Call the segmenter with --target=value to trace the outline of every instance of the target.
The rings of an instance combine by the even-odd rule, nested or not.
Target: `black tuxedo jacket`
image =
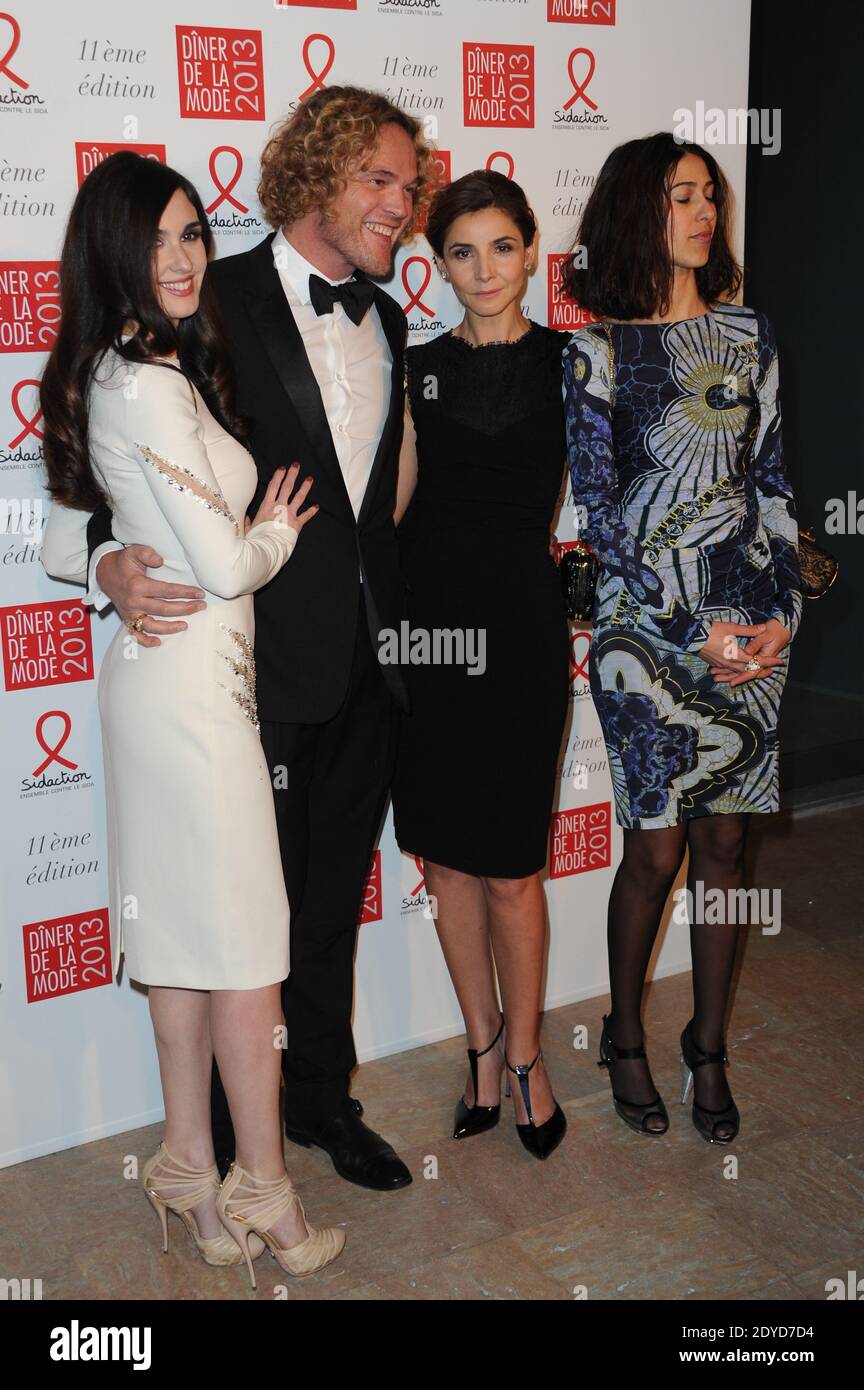
[[[373,297],[393,356],[388,410],[358,519],[354,518],[318,386],[272,258],[272,234],[249,251],[212,262],[207,271],[219,300],[237,384],[237,411],[251,420],[250,448],[258,469],[259,485],[248,513],[253,516],[277,466],[300,462],[300,480],[308,474],[315,479],[306,505],[317,503],[320,511],[305,527],[292,557],[273,580],[255,594],[257,693],[259,717],[266,721],[320,723],[335,715],[346,694],[354,651],[361,571],[365,614],[376,653],[380,628],[398,628],[403,614],[403,593],[393,519],[398,459],[403,430],[404,364],[407,322],[402,308],[376,284]],[[110,537],[110,511],[105,507],[94,513],[88,528],[89,550]],[[408,705],[399,668],[382,664],[381,671],[400,707]],[[182,633],[162,640],[183,641]]]

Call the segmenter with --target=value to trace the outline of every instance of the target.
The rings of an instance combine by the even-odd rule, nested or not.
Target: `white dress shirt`
[[[372,304],[359,325],[353,323],[339,301],[334,304],[333,311],[319,316],[312,306],[309,291],[309,274],[317,274],[332,284],[341,284],[352,276],[336,281],[316,268],[288,240],[280,228],[271,242],[275,268],[303,340],[304,348],[319,387],[334,446],[355,519],[359,514],[388,411],[392,362],[392,355],[376,306]],[[94,550],[88,570],[88,587],[83,602],[101,609],[111,602],[95,582],[96,567],[103,554],[123,547],[119,541],[105,541]]]
[[[338,281],[325,275],[299,253],[279,229],[272,242],[274,260],[290,307],[303,339],[304,347],[320,390],[335,449],[355,517],[359,514],[377,448],[383,431],[389,402],[392,356],[376,306],[371,306],[358,326],[353,323],[338,300],[330,313],[316,315],[309,296],[309,274],[317,274],[332,284],[343,284],[350,276]]]

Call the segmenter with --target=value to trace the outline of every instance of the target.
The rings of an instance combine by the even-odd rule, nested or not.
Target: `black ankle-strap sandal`
[[[655,1097],[646,1104],[629,1101],[617,1095],[613,1087],[612,1092],[614,1108],[622,1120],[636,1133],[652,1136],[661,1136],[669,1129],[669,1117],[664,1103],[655,1087]],[[619,1048],[613,1041],[608,1031],[608,1016],[604,1015],[600,1046],[600,1059],[597,1065],[609,1069],[611,1064],[620,1060],[637,1059],[647,1060],[644,1044],[634,1048]],[[648,1121],[656,1115],[662,1122],[662,1128],[649,1126]],[[628,1110],[637,1114],[627,1114]]]
[[[707,1142],[727,1144],[736,1138],[740,1126],[740,1114],[733,1100],[725,1109],[713,1110],[697,1104],[694,1093],[692,1108],[692,1120],[696,1129]],[[681,1104],[685,1104],[693,1081],[693,1073],[697,1067],[708,1064],[729,1064],[724,1040],[720,1050],[704,1052],[695,1044],[692,1032],[692,1018],[685,1027],[681,1036],[681,1067],[682,1085]],[[720,1127],[731,1127],[731,1132],[723,1135],[716,1133]]]

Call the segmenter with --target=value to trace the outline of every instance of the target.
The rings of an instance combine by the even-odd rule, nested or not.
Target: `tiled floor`
[[[124,1155],[148,1156],[162,1134],[158,1125],[0,1171],[1,1265],[43,1279],[43,1298],[269,1299],[282,1286],[293,1299],[570,1299],[583,1287],[591,1299],[825,1299],[825,1280],[864,1268],[864,1045],[861,1027],[864,945],[861,908],[864,807],[797,819],[754,820],[755,882],[783,889],[783,927],[778,936],[750,933],[745,943],[727,1040],[730,1084],[742,1114],[742,1131],[732,1150],[738,1174],[729,1175],[730,1150],[704,1143],[678,1101],[678,1033],[690,1014],[690,979],[684,975],[658,982],[647,990],[646,1025],[654,1077],[670,1109],[671,1129],[660,1141],[631,1134],[611,1109],[607,1073],[596,1066],[599,1019],[609,1000],[600,998],[559,1009],[544,1020],[544,1055],[570,1126],[563,1145],[544,1165],[522,1150],[507,1108],[496,1131],[458,1144],[449,1139],[452,1111],[464,1074],[464,1039],[454,1039],[365,1065],[353,1081],[369,1122],[395,1144],[415,1175],[413,1186],[387,1196],[358,1189],[337,1178],[325,1154],[288,1145],[288,1163],[313,1222],[346,1224],[348,1240],[344,1257],[315,1277],[293,1282],[265,1255],[257,1263],[259,1290],[253,1294],[243,1267],[219,1271],[203,1264],[176,1218],[170,1217],[170,1251],[162,1255],[157,1219],[137,1185],[121,1178]],[[588,1051],[573,1050],[573,1029],[584,1022],[589,1031]]]

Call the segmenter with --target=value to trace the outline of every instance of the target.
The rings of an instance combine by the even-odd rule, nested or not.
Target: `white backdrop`
[[[158,1120],[163,1111],[145,992],[109,979],[104,811],[95,676],[118,619],[82,609],[79,590],[48,580],[38,560],[38,543],[45,514],[36,387],[57,318],[57,262],[67,213],[80,179],[113,148],[129,146],[171,163],[194,181],[212,218],[220,257],[245,250],[267,233],[255,197],[258,156],[271,126],[316,86],[345,82],[381,90],[430,126],[449,178],[491,164],[521,182],[539,220],[541,256],[522,307],[533,319],[559,327],[578,327],[576,309],[559,296],[560,262],[594,179],[609,150],[626,139],[673,127],[677,108],[746,106],[749,0],[711,0],[290,0],[192,0],[137,6],[81,0],[73,7],[40,0],[19,1],[0,17],[0,636],[2,642],[0,824],[3,923],[0,1002],[0,1166]],[[562,749],[560,796],[550,836],[548,1008],[606,989],[605,903],[620,850],[603,743],[584,677],[589,634],[574,631],[572,723]],[[462,1031],[415,860],[399,854],[388,817],[367,895],[358,950],[355,1032],[360,1061]],[[437,278],[424,238],[401,250],[388,289],[407,311],[413,342],[440,333],[462,317],[451,290]],[[674,973],[690,965],[686,927],[669,924],[654,974]],[[736,241],[743,242],[744,145],[717,151],[738,198]],[[574,535],[569,497],[557,532],[564,541]]]

